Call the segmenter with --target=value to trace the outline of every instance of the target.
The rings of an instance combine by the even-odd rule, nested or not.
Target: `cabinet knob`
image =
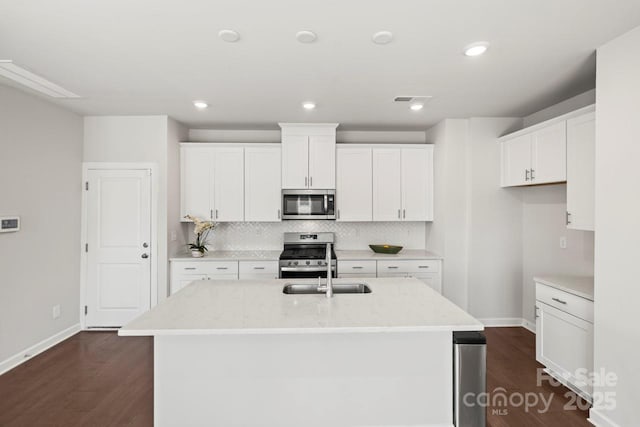
[[[146,259],[150,256],[149,255],[145,253],[141,255],[141,258]]]

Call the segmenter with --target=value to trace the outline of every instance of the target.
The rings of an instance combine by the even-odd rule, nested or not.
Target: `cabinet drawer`
[[[395,261],[391,260],[379,260],[377,263],[377,269],[378,275],[388,273],[400,272],[405,273],[424,273],[439,272],[440,268],[440,260],[399,260]]]
[[[237,275],[238,271],[238,261],[202,261],[172,262],[172,270],[174,274],[206,274],[210,275],[229,274],[233,274]]]
[[[367,278],[377,278],[376,273],[338,273],[338,278],[355,278],[353,279],[360,278],[358,279]]]
[[[278,261],[239,261],[239,269],[241,277],[247,275],[278,275]]]
[[[338,260],[337,264],[338,270],[338,274],[376,274],[376,261],[367,260],[365,261],[352,260],[346,261],[342,261]]]
[[[594,309],[593,302],[586,299],[540,283],[536,283],[536,300],[540,301],[567,313],[589,322],[593,323],[594,313]]]

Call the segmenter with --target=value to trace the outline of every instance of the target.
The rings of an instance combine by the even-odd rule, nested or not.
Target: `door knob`
[[[148,243],[144,242],[142,246],[145,248],[148,248],[149,244],[148,246]]]
[[[146,259],[150,256],[149,255],[145,253],[146,254],[142,254],[141,257],[141,258]]]

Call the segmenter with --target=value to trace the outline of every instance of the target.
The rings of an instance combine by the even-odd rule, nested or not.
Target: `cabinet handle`
[[[534,318],[536,319],[540,317],[538,313],[539,308],[536,306],[534,306]]]
[[[386,268],[391,269],[398,269],[398,267],[396,266],[389,266]]]
[[[219,213],[217,208],[215,211],[215,219],[218,219]]]
[[[566,214],[566,225],[568,225],[572,223],[571,220],[571,213],[567,211]]]
[[[535,171],[536,170],[532,169],[530,171],[530,178],[532,182],[535,178]]]
[[[562,304],[565,304],[566,306],[567,302],[554,297],[553,296],[552,300]]]
[[[312,177],[310,177],[309,180],[309,187],[313,187],[312,181]]]
[[[398,209],[398,219],[401,219],[401,209]]]
[[[196,270],[196,267],[185,267],[184,270]]]
[[[210,218],[212,218],[213,220],[214,216],[213,209],[211,209],[210,214]]]
[[[361,266],[352,266],[352,269],[363,269],[363,267]]]
[[[263,270],[266,268],[264,267],[253,267],[254,270]]]
[[[340,219],[340,211],[338,208],[337,213],[337,219]]]
[[[217,270],[226,270],[229,268],[227,267],[216,267]]]
[[[421,268],[427,269],[430,267],[427,265],[422,266],[424,265],[422,265],[417,268]]]
[[[403,209],[403,219],[406,219],[406,209]]]
[[[530,177],[529,179],[529,171],[527,168],[525,171],[525,181],[529,181]]]
[[[278,209],[277,214],[277,218],[280,219],[281,219],[281,211],[282,210]]]
[[[305,185],[304,183],[306,189],[307,186],[308,188],[308,177],[305,177]]]

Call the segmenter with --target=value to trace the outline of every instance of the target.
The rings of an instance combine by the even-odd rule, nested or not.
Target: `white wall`
[[[0,215],[21,215],[21,232],[0,234],[0,363],[43,340],[79,323],[79,279],[82,134],[82,118],[41,99],[9,87],[0,85]],[[61,317],[52,320],[53,305],[61,305]]]
[[[170,118],[168,120],[167,143],[167,227],[168,255],[172,256],[180,252],[185,249],[186,237],[180,222],[180,147],[179,143],[188,139],[188,129],[177,121]]]
[[[434,222],[427,225],[426,248],[442,255],[445,261],[443,267],[443,295],[464,309],[468,309],[467,259],[468,218],[467,213],[467,176],[469,165],[467,157],[468,147],[468,119],[447,119],[427,131],[427,140],[435,144],[434,151]]]
[[[469,125],[469,137],[468,218],[468,264],[467,271],[468,279],[469,311],[475,316],[482,319],[492,319],[498,323],[502,321],[496,319],[517,319],[522,317],[521,307],[522,295],[521,277],[522,271],[522,204],[519,192],[500,187],[500,146],[495,139],[521,123],[520,119],[508,118],[471,118]]]
[[[434,222],[427,225],[427,248],[444,255],[443,290],[445,296],[477,317],[484,319],[521,318],[521,236],[522,206],[519,193],[499,188],[500,164],[500,154],[497,137],[521,124],[521,120],[512,118],[474,118],[470,119],[450,119],[443,121],[427,132],[427,139],[434,142],[435,203]]]
[[[611,391],[615,392],[616,407],[607,411],[600,403],[592,413],[592,417],[602,421],[607,417],[611,422],[601,422],[602,426],[632,426],[638,424],[638,404],[640,400],[640,370],[638,366],[638,355],[640,351],[640,333],[637,326],[640,296],[640,278],[638,265],[640,258],[640,169],[637,164],[640,157],[640,125],[638,103],[640,99],[640,56],[637,49],[640,44],[640,26],[598,49],[597,62],[596,158],[596,219],[595,298],[595,370],[602,368],[619,376],[617,387],[596,387],[595,393]]]
[[[279,143],[281,140],[281,134],[280,130],[236,130],[214,129],[189,129],[188,134],[189,141],[194,142],[235,142],[258,143]],[[425,143],[425,132],[419,131],[346,131],[338,130],[336,137],[338,143]]]
[[[521,193],[523,205],[522,230],[522,273],[523,293],[522,306],[523,318],[535,324],[534,310],[535,302],[535,289],[533,277],[542,275],[561,274],[584,276],[592,276],[594,259],[594,233],[590,231],[568,230],[565,223],[566,203],[566,184],[527,187],[516,190]],[[560,248],[560,240],[563,236],[567,242],[567,249]]]
[[[157,222],[158,248],[158,296],[160,301],[168,295],[167,279],[168,275],[168,240],[167,236],[168,224],[168,135],[169,125],[167,116],[89,116],[84,118],[84,152],[83,161],[88,162],[140,162],[153,163],[157,165],[158,175],[153,182],[157,184],[156,192],[158,196]]]
[[[528,127],[544,121],[576,110],[586,106],[593,105],[596,101],[596,89],[592,89],[561,102],[553,105],[523,118],[523,127]]]

